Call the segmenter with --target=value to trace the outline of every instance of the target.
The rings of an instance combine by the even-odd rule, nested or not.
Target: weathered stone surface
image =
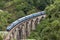
[[[40,21],[43,17],[44,19],[46,15],[44,13],[46,12],[43,11],[41,12],[40,12],[26,16],[21,18],[17,20],[7,27],[7,31],[9,32],[5,39],[3,40],[25,40],[27,36],[28,37],[30,34],[30,32],[36,29],[36,25],[39,24]]]

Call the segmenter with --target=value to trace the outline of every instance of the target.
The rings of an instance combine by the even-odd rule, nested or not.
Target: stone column
[[[12,40],[14,39],[14,30],[11,34],[12,36]]]
[[[26,23],[23,23],[22,26],[22,30],[21,35],[22,35],[21,39],[23,40],[26,39]]]
[[[38,19],[38,24],[39,24],[42,17],[43,16],[39,16]]]
[[[35,21],[35,26],[37,26],[38,22],[39,19],[37,17]]]
[[[20,24],[19,29],[19,39],[21,39],[22,35],[21,36],[22,32],[22,27],[21,29],[22,26]]]
[[[18,28],[16,28],[14,34],[14,39],[17,40],[17,38]]]
[[[19,26],[17,29],[17,40],[20,40],[19,35]]]
[[[30,36],[31,26],[31,20],[30,20],[26,22],[26,35],[29,36]]]
[[[32,24],[32,30],[35,30],[35,20],[37,19],[33,19]]]
[[[42,15],[43,18],[47,17],[45,16],[47,15]]]

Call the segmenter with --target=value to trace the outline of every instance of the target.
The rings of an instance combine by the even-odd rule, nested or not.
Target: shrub
[[[11,22],[8,22],[12,19],[13,21],[13,18],[10,18],[13,16],[6,11],[4,11],[0,10],[0,30],[5,30],[7,25]]]

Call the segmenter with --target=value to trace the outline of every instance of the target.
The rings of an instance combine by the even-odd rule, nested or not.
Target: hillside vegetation
[[[46,19],[44,19],[39,23],[41,24],[37,25],[36,30],[32,32],[30,37],[28,38],[39,40],[60,40],[60,0],[55,0],[57,1],[53,1],[55,2],[49,6],[48,5],[45,9],[47,15]]]
[[[6,27],[11,23],[19,18],[20,18],[27,15],[40,11],[42,11],[46,8],[44,7],[51,5],[49,4],[53,4],[54,0],[48,0],[50,1],[46,0],[0,0],[0,16],[1,14],[0,19],[0,30],[6,30]]]
[[[41,11],[45,11],[46,13],[46,17],[44,20],[43,18],[39,25],[37,25],[36,30],[32,32],[31,31],[31,36],[27,38],[29,38],[39,40],[60,40],[60,0],[0,0],[0,31],[2,31],[6,30],[6,27],[11,23],[19,18],[20,18],[27,15],[37,12]],[[1,40],[2,40],[2,39],[0,36]]]

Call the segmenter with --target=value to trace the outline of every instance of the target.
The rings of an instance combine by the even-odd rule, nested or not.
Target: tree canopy
[[[41,11],[45,11],[46,13],[46,17],[44,20],[43,18],[39,25],[37,25],[36,30],[31,32],[30,38],[29,36],[28,38],[39,40],[60,40],[60,0],[0,0],[0,31],[5,30],[6,30],[6,27],[11,23],[19,18],[20,18],[27,15],[37,12]],[[2,36],[1,39],[2,40]]]
[[[60,31],[59,33],[60,29],[60,0],[55,0],[57,1],[53,1],[55,2],[49,6],[48,5],[45,9],[46,13],[47,16],[45,20],[44,18],[40,23],[41,24],[37,25],[37,27],[35,31],[30,34],[32,35],[28,38],[35,38],[37,40],[60,40]]]

